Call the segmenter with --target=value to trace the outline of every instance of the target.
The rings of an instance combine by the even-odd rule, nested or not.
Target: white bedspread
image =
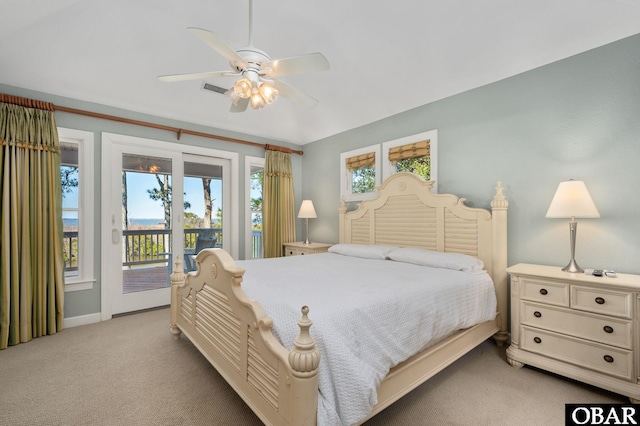
[[[301,315],[300,309],[304,304],[310,307],[309,317],[314,322],[311,331],[321,355],[319,379],[318,426],[350,425],[366,417],[377,401],[376,388],[391,368],[428,346],[432,345],[453,332],[494,318],[496,311],[495,291],[491,279],[485,272],[471,273],[421,266],[388,260],[372,260],[327,253],[312,255],[236,262],[246,269],[242,286],[248,296],[258,301],[274,322],[273,335],[289,350],[299,333],[297,322]]]

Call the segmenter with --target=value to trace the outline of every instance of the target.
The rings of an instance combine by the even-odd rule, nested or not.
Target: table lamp
[[[580,273],[585,271],[578,266],[575,260],[575,250],[577,227],[576,218],[596,218],[600,217],[599,213],[583,181],[570,180],[560,183],[550,205],[546,215],[547,218],[570,218],[570,229],[571,259],[568,265],[561,270],[567,272]]]
[[[303,200],[298,214],[298,218],[302,218],[306,220],[306,238],[305,245],[310,245],[309,238],[309,233],[308,222],[309,218],[317,218],[317,215],[311,200]]]

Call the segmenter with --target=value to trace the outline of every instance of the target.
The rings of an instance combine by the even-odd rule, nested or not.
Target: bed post
[[[178,298],[178,290],[184,287],[186,276],[184,273],[183,264],[180,255],[176,255],[174,270],[170,276],[171,286],[171,307],[170,332],[176,340],[180,338],[181,331],[179,327],[177,326],[179,301]]]
[[[494,336],[496,343],[501,347],[508,339],[508,330],[507,326],[508,314],[508,304],[507,291],[508,287],[506,270],[508,263],[507,240],[507,216],[508,202],[503,193],[502,183],[499,180],[496,187],[496,193],[491,203],[492,211],[492,269],[493,279],[496,291],[498,310],[498,325],[500,329]]]
[[[292,381],[294,385],[291,389],[295,389],[292,393],[294,400],[292,404],[293,414],[291,424],[303,426],[307,425],[311,426],[316,424],[317,415],[318,383],[318,378],[317,374],[320,360],[320,354],[315,345],[315,341],[311,336],[309,332],[312,322],[308,317],[309,309],[306,305],[301,308],[302,313],[302,317],[298,324],[300,328],[300,335],[295,339],[293,347],[288,356],[289,363],[293,373]]]

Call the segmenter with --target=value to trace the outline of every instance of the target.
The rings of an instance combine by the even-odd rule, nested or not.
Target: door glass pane
[[[222,225],[223,211],[223,166],[203,160],[203,162],[185,161],[184,166],[184,266],[185,272],[193,271],[197,268],[193,257],[204,248],[222,248],[224,241],[224,230]]]
[[[169,278],[172,258],[171,247],[171,219],[172,209],[171,202],[172,166],[171,159],[123,153],[122,158],[122,227],[123,231],[122,248],[123,294],[163,288],[170,286]]]

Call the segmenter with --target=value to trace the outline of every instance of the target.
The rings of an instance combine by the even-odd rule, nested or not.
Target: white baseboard
[[[101,313],[96,313],[85,315],[67,318],[63,318],[63,329],[68,328],[96,323],[101,321]]]

